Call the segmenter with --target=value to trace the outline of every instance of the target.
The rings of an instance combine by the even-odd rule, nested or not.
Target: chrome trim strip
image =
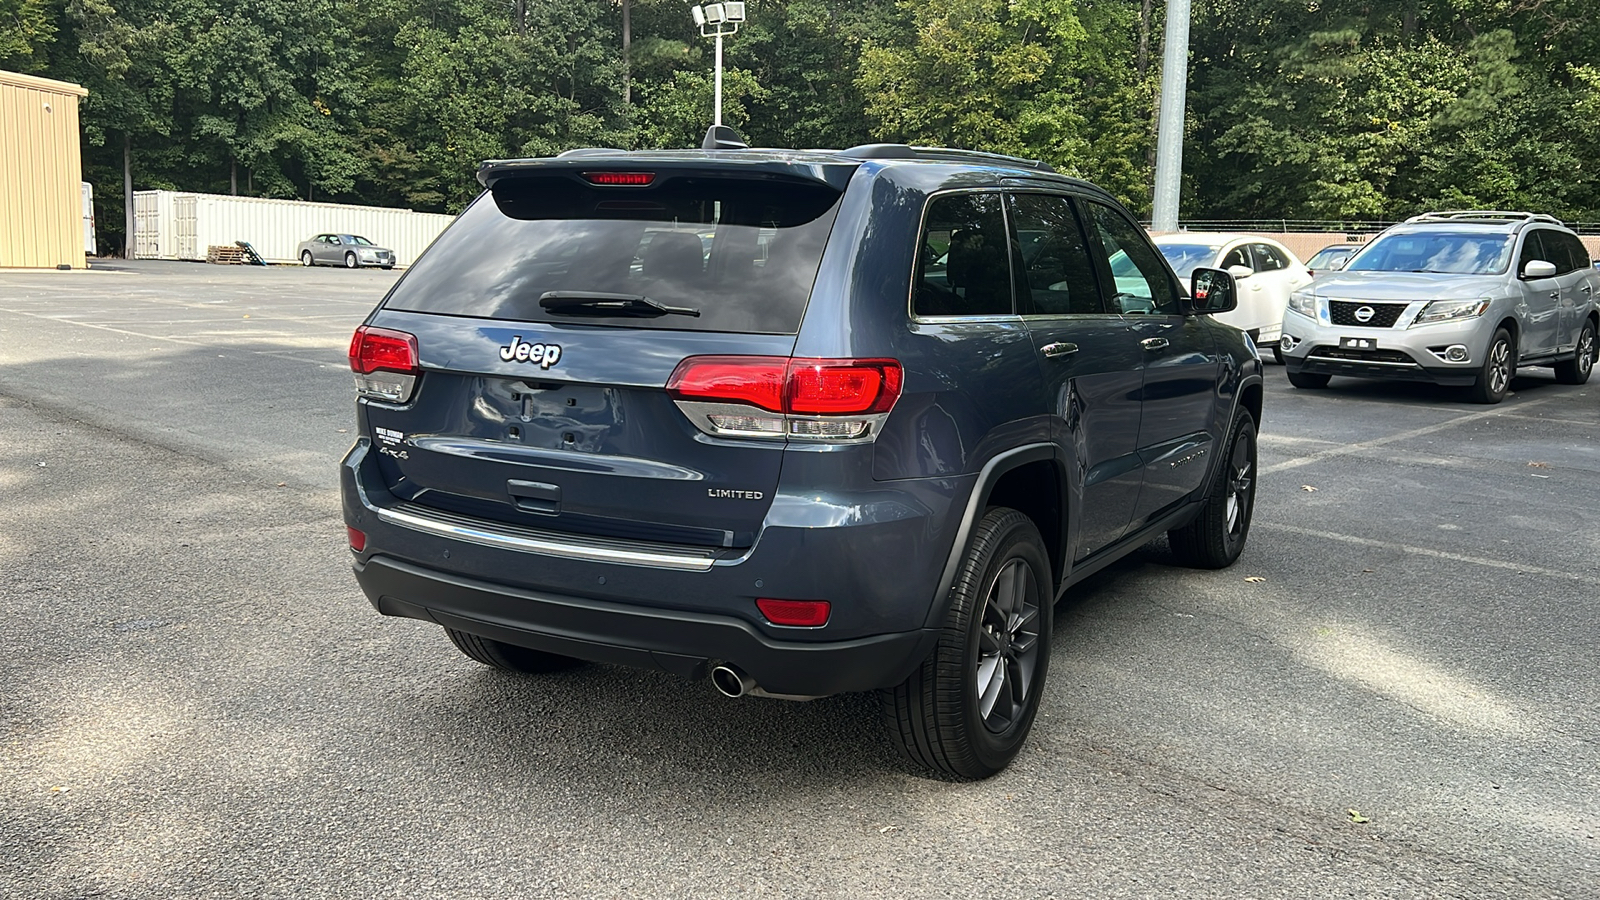
[[[1354,365],[1384,366],[1402,368],[1421,368],[1420,364],[1413,362],[1399,362],[1351,359],[1314,355],[1308,355],[1306,359],[1310,361]]]
[[[391,509],[377,509],[379,520],[391,524],[438,536],[452,538],[488,547],[562,558],[628,565],[694,571],[710,571],[715,560],[707,555],[688,555],[630,550],[569,541],[512,534],[458,524]]]

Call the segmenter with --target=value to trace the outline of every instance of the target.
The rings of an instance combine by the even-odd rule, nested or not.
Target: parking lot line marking
[[[1339,442],[1331,439],[1315,438],[1310,437],[1263,433],[1258,436],[1258,442],[1263,445],[1286,444],[1292,445],[1297,444],[1312,444],[1328,446],[1339,446]]]
[[[1585,427],[1595,427],[1600,426],[1600,421],[1591,420],[1587,421],[1552,417],[1520,415],[1516,413],[1506,413],[1505,418],[1549,424],[1558,424]]]
[[[0,308],[0,312],[61,324],[78,326],[148,340],[169,342],[184,345],[211,348],[218,347],[215,343],[191,340],[112,327],[96,323],[72,321],[52,316],[46,316],[12,309]],[[270,356],[298,362],[324,366],[331,362],[327,359],[317,359],[286,353],[249,347],[229,345],[230,352],[250,353]],[[329,343],[330,348],[336,350],[343,346],[342,340],[334,344]]]
[[[1600,586],[1600,577],[1574,572],[1567,572],[1501,560],[1466,555],[1357,536],[1274,523],[1256,523],[1258,527],[1326,540],[1364,546],[1377,547],[1417,555],[1539,576],[1575,581],[1586,584]]]
[[[1258,474],[1265,475],[1301,467],[1335,457],[1357,454],[1366,450],[1448,429],[1477,420],[1508,416],[1510,411],[1494,409],[1464,415],[1431,425],[1367,441],[1344,445],[1260,468]],[[1524,409],[1546,403],[1556,398],[1549,398],[1527,401],[1519,404],[1518,409]]]

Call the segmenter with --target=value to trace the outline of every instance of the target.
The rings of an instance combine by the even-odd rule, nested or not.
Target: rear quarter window
[[[386,299],[386,309],[497,319],[709,331],[786,334],[797,332],[837,211],[841,193],[823,185],[692,175],[667,176],[649,187],[597,187],[566,173],[505,180],[478,198],[417,262]],[[592,311],[552,311],[539,305],[546,294],[586,292],[644,297],[663,306],[695,310],[699,315],[597,315]]]

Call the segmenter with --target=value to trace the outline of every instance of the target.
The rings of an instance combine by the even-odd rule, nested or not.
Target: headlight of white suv
[[[1291,293],[1288,304],[1290,309],[1309,318],[1316,319],[1316,296],[1314,291],[1307,289],[1301,289]]]
[[[1440,300],[1430,302],[1417,317],[1413,324],[1418,325],[1441,322],[1471,319],[1480,316],[1486,312],[1492,302],[1489,297],[1469,300]]]

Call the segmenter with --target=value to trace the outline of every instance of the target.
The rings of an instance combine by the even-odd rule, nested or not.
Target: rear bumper
[[[376,610],[386,615],[415,618],[521,646],[597,662],[663,670],[694,680],[705,676],[714,664],[725,662],[741,667],[764,690],[776,694],[823,695],[888,687],[902,682],[931,649],[938,632],[928,629],[827,643],[777,641],[736,618],[641,607],[514,588],[421,567],[379,555],[355,565],[356,578]]]
[[[780,489],[753,547],[709,550],[555,535],[445,515],[402,502],[387,490],[367,440],[358,441],[341,468],[345,523],[365,534],[365,546],[355,559],[355,576],[374,607],[384,614],[421,619],[501,641],[592,661],[659,669],[698,679],[719,661],[736,665],[768,693],[816,696],[892,686],[901,682],[929,653],[939,633],[930,620],[940,575],[955,537],[949,509],[970,491],[976,479],[916,479],[859,493],[791,493]],[[777,626],[765,620],[755,604],[761,598],[829,600],[833,613],[825,626],[810,628]],[[789,468],[801,470],[809,460],[797,459]]]

